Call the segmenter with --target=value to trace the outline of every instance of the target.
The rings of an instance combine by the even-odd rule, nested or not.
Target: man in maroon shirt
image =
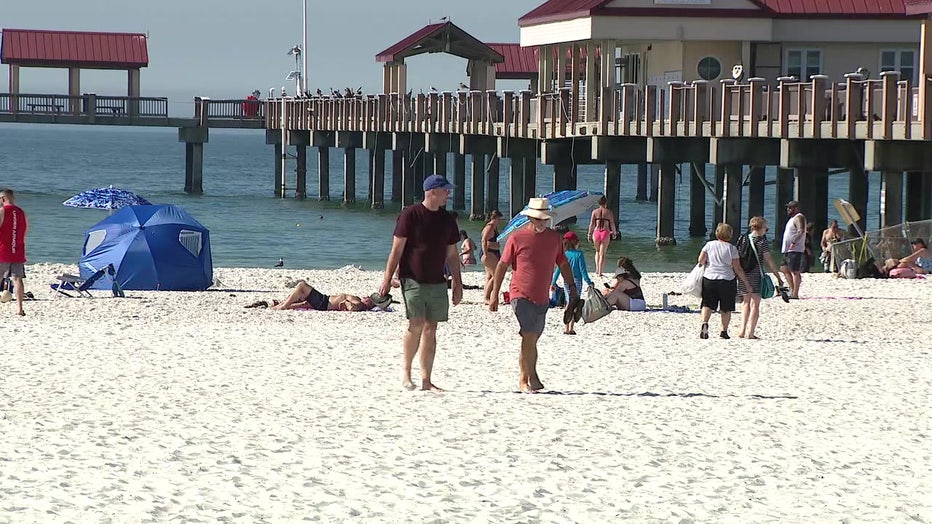
[[[459,230],[453,216],[443,208],[453,187],[442,175],[430,175],[423,183],[424,201],[404,208],[398,218],[393,235],[393,241],[379,293],[382,297],[390,292],[392,278],[397,268],[409,324],[404,336],[403,387],[409,390],[416,389],[410,375],[414,357],[420,350],[420,365],[423,390],[442,391],[431,382],[431,373],[436,350],[436,332],[438,323],[447,321],[449,306],[447,281],[443,269],[447,265],[452,276],[452,303],[457,306],[462,298],[462,285],[458,252]]]
[[[27,220],[24,211],[14,203],[14,194],[12,190],[7,188],[0,191],[0,242],[0,276],[12,279],[18,306],[17,314],[21,317],[25,315],[23,308],[24,290],[23,279],[25,275],[24,265],[26,261],[25,252],[25,238],[27,230]]]
[[[537,343],[544,329],[546,314],[549,308],[550,283],[555,265],[559,266],[563,275],[572,275],[572,270],[563,251],[561,234],[548,228],[549,215],[549,201],[545,198],[531,198],[527,208],[520,213],[529,217],[529,225],[513,233],[508,239],[493,278],[493,289],[489,306],[490,311],[495,312],[498,308],[500,288],[507,270],[510,266],[513,270],[509,291],[512,307],[519,323],[519,331],[521,338],[521,350],[519,358],[519,388],[526,392],[535,392],[544,388],[537,374],[536,366],[538,353]],[[580,295],[574,282],[568,281],[571,301]]]

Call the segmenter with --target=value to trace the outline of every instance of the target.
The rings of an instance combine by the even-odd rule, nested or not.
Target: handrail
[[[827,77],[818,74],[805,83],[789,77],[780,78],[774,87],[759,77],[740,84],[728,79],[716,85],[703,81],[669,83],[662,92],[657,86],[640,87],[629,83],[595,93],[596,109],[587,121],[580,120],[571,87],[533,95],[529,92],[468,91],[421,94],[391,94],[347,98],[325,97],[286,100],[286,123],[294,129],[450,133],[546,138],[559,138],[585,134],[688,137],[782,137],[786,138],[911,137],[911,128],[918,115],[915,90],[907,81],[898,80],[897,73],[883,73],[881,79],[866,80],[855,74],[846,75],[844,83],[831,83]],[[263,103],[267,129],[279,128],[281,99]],[[311,117],[301,116],[310,111]]]

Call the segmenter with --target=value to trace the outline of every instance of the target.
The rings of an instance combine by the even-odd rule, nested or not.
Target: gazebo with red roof
[[[9,64],[9,94],[19,94],[20,68],[31,67],[69,69],[69,96],[81,96],[80,71],[84,69],[113,70],[124,70],[128,72],[127,87],[127,97],[140,97],[140,68],[148,66],[148,57],[146,35],[138,33],[118,33],[9,29],[3,29],[0,47],[0,63]]]
[[[495,73],[496,65],[506,61],[502,54],[477,39],[449,21],[439,23],[430,24],[418,30],[376,55],[376,61],[385,63],[383,73],[383,92],[388,93],[404,93],[406,89],[406,69],[405,58],[421,54],[442,52],[469,59],[470,89],[479,90],[494,89]]]

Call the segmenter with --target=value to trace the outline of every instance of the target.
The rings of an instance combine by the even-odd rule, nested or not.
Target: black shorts
[[[727,280],[703,278],[701,292],[701,307],[708,307],[723,313],[734,312],[735,306],[737,291],[737,279]]]
[[[799,272],[803,270],[805,259],[805,252],[784,252],[783,266],[787,267],[790,272]]]
[[[313,309],[321,311],[327,311],[329,308],[329,296],[323,294],[315,289],[311,289],[310,293],[305,298],[305,300]]]

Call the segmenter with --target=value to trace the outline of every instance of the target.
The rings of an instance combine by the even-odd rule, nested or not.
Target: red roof
[[[28,66],[47,66],[116,69],[133,69],[148,66],[146,35],[138,33],[120,33],[3,29],[0,47],[0,62]]]
[[[916,15],[932,13],[932,0],[906,0],[906,11],[908,15]]]
[[[376,61],[381,62],[389,62],[395,60],[395,55],[398,54],[444,27],[447,23],[439,23],[435,24],[430,24],[416,31],[395,44],[384,50],[376,55]]]
[[[756,0],[757,3],[772,10],[779,15],[840,15],[844,17],[856,16],[861,17],[900,15],[906,16],[904,0]]]
[[[505,59],[503,63],[495,64],[496,74],[496,78],[503,79],[529,79],[538,75],[538,55],[536,47],[522,47],[516,43],[487,43],[488,46],[502,55]]]
[[[906,3],[926,3],[931,0],[748,0],[759,7],[744,9],[709,9],[692,5],[653,7],[605,7],[613,0],[548,0],[519,19],[520,26],[593,16],[655,16],[666,13],[681,16],[795,18],[799,17],[840,18],[900,18],[908,16],[906,9]]]

